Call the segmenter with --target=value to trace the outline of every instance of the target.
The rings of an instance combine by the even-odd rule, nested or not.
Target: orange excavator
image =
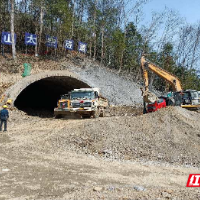
[[[179,106],[192,110],[196,110],[200,107],[199,103],[198,92],[195,90],[183,90],[181,84],[180,80],[174,75],[159,67],[155,64],[147,60],[146,60],[144,56],[142,56],[141,59],[141,66],[143,74],[144,84],[144,88],[145,89],[141,88],[143,97],[144,109],[144,114],[146,111],[146,104],[151,103],[152,103],[158,100],[158,97],[153,93],[149,91],[149,84],[148,71],[151,71],[166,81],[172,86],[173,94],[171,100],[175,106]]]

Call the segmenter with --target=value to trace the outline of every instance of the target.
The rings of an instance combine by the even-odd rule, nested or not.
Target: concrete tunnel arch
[[[58,99],[60,98],[60,95],[65,94],[72,90],[76,88],[90,88],[91,86],[85,82],[79,77],[73,73],[68,71],[53,71],[49,72],[45,72],[33,75],[22,79],[11,87],[5,94],[9,99],[12,99],[14,106],[30,115],[38,116],[53,115],[53,109],[56,107]]]

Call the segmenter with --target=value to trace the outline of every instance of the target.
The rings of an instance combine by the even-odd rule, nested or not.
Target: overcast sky
[[[194,23],[198,21],[200,21],[200,0],[151,0],[144,6],[145,18],[146,20],[151,19],[151,15],[152,11],[163,11],[165,7],[165,6],[171,9],[175,10],[179,12],[181,17],[184,17],[188,23]]]

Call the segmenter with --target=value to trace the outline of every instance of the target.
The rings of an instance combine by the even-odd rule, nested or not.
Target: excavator
[[[173,91],[173,95],[170,99],[170,104],[168,105],[180,106],[187,109],[192,110],[198,110],[200,107],[198,95],[198,92],[195,90],[183,90],[182,87],[180,80],[174,75],[167,71],[162,68],[159,67],[155,64],[145,59],[145,58],[144,54],[141,58],[141,66],[143,74],[144,84],[144,88],[145,89],[141,88],[143,99],[144,109],[144,113],[146,113],[146,106],[148,103],[152,103],[158,100],[158,97],[153,93],[149,91],[149,84],[148,71],[151,71],[167,82],[171,85]]]

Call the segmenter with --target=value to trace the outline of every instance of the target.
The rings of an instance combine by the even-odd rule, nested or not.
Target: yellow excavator
[[[172,87],[173,92],[173,96],[171,99],[172,104],[176,106],[180,106],[184,108],[192,110],[196,110],[200,108],[198,93],[196,90],[183,90],[181,84],[180,80],[174,75],[167,71],[162,68],[159,67],[153,63],[147,60],[146,60],[144,56],[142,56],[141,59],[141,66],[143,74],[144,84],[144,88],[145,89],[141,88],[143,97],[144,109],[144,113],[146,113],[146,104],[151,103],[152,103],[158,100],[158,97],[153,93],[149,91],[149,82],[148,73],[149,69],[151,71],[169,83]]]

